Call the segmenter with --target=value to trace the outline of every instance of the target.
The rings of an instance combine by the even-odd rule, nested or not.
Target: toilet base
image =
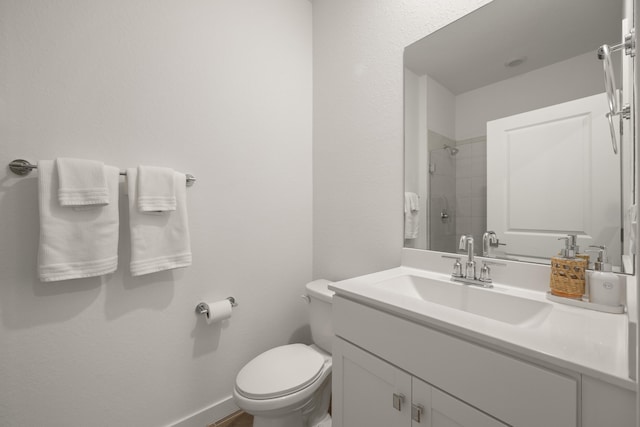
[[[316,392],[313,398],[309,399],[301,408],[288,413],[284,413],[280,412],[277,416],[268,417],[254,414],[254,418],[253,427],[331,427],[331,417],[328,411],[330,403],[331,389],[331,374]]]
[[[323,419],[321,420],[316,424],[310,427],[332,427],[332,420],[330,414],[327,413]]]

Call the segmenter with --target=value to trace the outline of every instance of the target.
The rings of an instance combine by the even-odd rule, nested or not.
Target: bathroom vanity
[[[406,249],[402,267],[334,283],[331,287],[335,292],[333,307],[335,338],[333,348],[333,422],[336,427],[367,426],[530,426],[587,427],[635,425],[635,382],[629,379],[628,318],[627,314],[607,314],[547,301],[544,291],[529,284],[544,277],[544,267],[510,262],[491,290],[452,282],[442,268],[427,270],[411,265],[412,252]],[[520,275],[515,269],[537,269],[516,287],[502,284]],[[421,256],[440,257],[421,251],[413,251]]]
[[[630,156],[636,143],[634,116],[623,112],[635,108],[632,49],[635,2],[630,0],[556,1],[495,0],[404,48],[405,226],[402,267],[334,283],[333,420],[335,427],[463,426],[574,427],[636,426],[636,360],[636,283],[630,229],[622,220],[636,215],[635,160]],[[551,261],[565,235],[573,233],[582,249],[606,246],[623,281],[633,284],[627,290],[628,311],[621,314],[603,313],[547,299]],[[491,290],[452,281],[452,274],[482,285],[490,270],[475,274],[474,253],[496,264]],[[602,86],[603,62],[607,85]],[[562,50],[551,55],[550,45]],[[609,49],[621,51],[612,59]],[[468,258],[454,264],[450,258]],[[617,72],[620,85],[613,83]]]

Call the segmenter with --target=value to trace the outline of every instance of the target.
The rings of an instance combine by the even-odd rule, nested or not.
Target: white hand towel
[[[176,211],[176,200],[174,180],[174,171],[169,168],[150,166],[144,166],[140,165],[137,170],[138,174],[138,183],[137,187],[138,193],[137,197],[138,209],[142,212],[151,212]]]
[[[414,211],[419,211],[419,197],[416,193],[410,192],[405,192],[404,199],[405,203],[404,205],[404,209],[405,213],[411,212]]]
[[[59,184],[57,197],[61,206],[72,206],[105,205],[109,203],[109,192],[105,175],[105,169],[103,163],[97,161],[68,158],[59,158],[55,160]]]
[[[39,206],[40,224],[40,237],[38,259],[38,269],[40,281],[54,281],[104,275],[117,270],[117,253],[119,229],[118,200],[119,169],[105,165],[104,170],[109,196],[108,204],[90,209],[78,210],[62,207],[58,200],[59,180],[55,162],[50,159],[38,163]]]
[[[405,192],[404,197],[405,230],[405,239],[414,239],[418,237],[419,225],[419,198],[417,194],[410,192]]]
[[[171,212],[141,212],[138,208],[138,177],[136,168],[129,168],[127,172],[127,182],[129,202],[131,245],[131,258],[130,267],[132,276],[137,276],[170,269],[185,267],[191,265],[192,259],[187,213],[185,175],[177,172],[173,173],[176,202],[176,210]]]

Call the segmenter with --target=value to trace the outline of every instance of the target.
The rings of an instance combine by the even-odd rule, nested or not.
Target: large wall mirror
[[[405,247],[456,253],[461,235],[473,235],[477,255],[547,264],[563,245],[561,238],[575,233],[581,252],[596,257],[590,246],[606,246],[614,271],[633,274],[633,226],[636,220],[634,176],[635,172],[634,112],[632,107],[629,119],[620,114],[608,118],[610,96],[606,95],[603,62],[596,54],[601,45],[618,46],[633,25],[633,0],[495,0],[405,48],[405,80]],[[618,105],[633,105],[633,58],[620,49],[610,55],[616,91],[612,93]],[[613,148],[613,133],[617,153]]]

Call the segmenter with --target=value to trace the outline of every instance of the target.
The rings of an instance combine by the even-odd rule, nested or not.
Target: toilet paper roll
[[[207,323],[210,324],[214,323],[230,318],[232,314],[232,307],[231,302],[227,299],[224,300],[208,303],[209,309],[206,315]]]

